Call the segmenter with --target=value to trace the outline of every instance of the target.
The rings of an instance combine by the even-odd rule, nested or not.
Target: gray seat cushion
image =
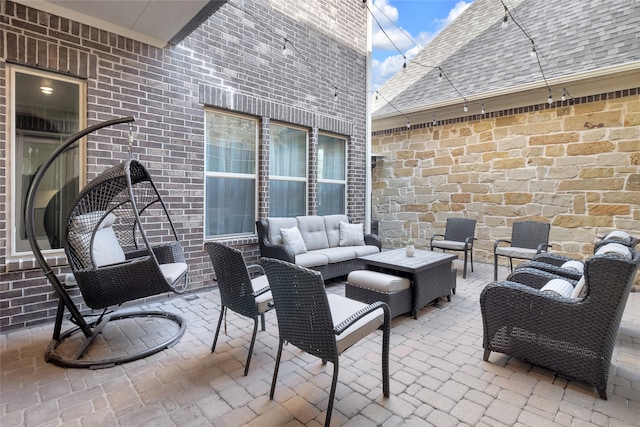
[[[310,267],[315,267],[329,264],[329,258],[324,254],[320,253],[317,251],[313,251],[302,254],[295,255],[295,264],[301,266],[309,268]]]
[[[376,331],[384,322],[384,310],[380,308],[366,315],[352,325],[341,334],[336,336],[336,342],[339,355],[347,349],[372,332]],[[327,295],[334,327],[360,310],[369,305],[358,301],[334,294]]]
[[[430,244],[435,248],[447,249],[454,250],[464,250],[465,246],[465,242],[445,240],[432,240],[434,241]]]
[[[499,255],[517,258],[524,259],[533,259],[537,253],[537,249],[532,249],[516,247],[502,247],[498,246],[495,250],[495,254]]]
[[[348,283],[364,288],[374,290],[385,293],[391,293],[400,291],[410,288],[410,283],[409,279],[375,271],[363,270],[356,270],[349,273],[347,280]]]
[[[328,248],[329,246],[324,219],[322,216],[300,216],[296,218],[298,229],[299,229],[308,251],[312,251],[314,250]]]

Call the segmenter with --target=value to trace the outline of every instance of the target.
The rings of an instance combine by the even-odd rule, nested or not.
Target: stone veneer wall
[[[512,222],[523,219],[533,219],[551,223],[550,241],[553,252],[584,258],[593,253],[596,236],[618,228],[640,237],[640,88],[582,98],[556,106],[541,105],[455,120],[433,126],[429,123],[415,127],[375,132],[372,141],[372,151],[385,156],[373,170],[372,218],[379,221],[380,235],[385,246],[400,247],[409,236],[415,239],[417,247],[428,249],[430,237],[435,233],[443,233],[447,217],[465,217],[477,219],[474,259],[481,262],[493,263],[493,247],[495,239],[510,237]]]

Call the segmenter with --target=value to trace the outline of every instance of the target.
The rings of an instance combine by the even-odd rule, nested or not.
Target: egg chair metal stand
[[[186,331],[186,323],[181,316],[160,310],[120,309],[124,303],[166,293],[183,293],[188,285],[188,269],[183,250],[165,204],[149,174],[140,162],[131,157],[101,173],[80,191],[69,211],[58,213],[66,216],[62,242],[72,274],[67,274],[63,281],[54,273],[42,251],[36,235],[35,198],[46,172],[64,152],[78,147],[80,139],[105,127],[134,122],[134,117],[123,117],[96,124],[73,135],[63,142],[38,169],[30,185],[25,206],[27,237],[35,258],[59,298],[52,340],[45,351],[45,360],[60,366],[74,368],[104,368],[140,359],[159,352],[176,344]],[[150,318],[159,323],[163,332],[148,340],[144,338],[127,348],[127,344],[103,345],[115,335],[111,330],[105,335],[105,328],[116,321],[137,322],[142,328],[152,322]],[[82,312],[71,295],[76,285],[85,303],[91,310]],[[123,342],[127,342],[126,331],[133,329],[125,323],[124,327],[114,326],[116,334],[125,334]],[[75,327],[62,331],[66,310],[70,321]],[[101,336],[101,344],[96,344],[96,339]],[[110,351],[98,351],[106,347]]]

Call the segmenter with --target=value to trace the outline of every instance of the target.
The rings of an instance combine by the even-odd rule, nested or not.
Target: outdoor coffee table
[[[409,278],[413,289],[413,297],[412,316],[417,319],[419,310],[432,301],[442,296],[446,296],[451,301],[451,292],[455,290],[455,276],[452,272],[452,260],[457,259],[457,255],[443,253],[424,250],[415,250],[414,257],[408,257],[404,248],[385,251],[374,254],[357,258],[364,263],[366,269]]]

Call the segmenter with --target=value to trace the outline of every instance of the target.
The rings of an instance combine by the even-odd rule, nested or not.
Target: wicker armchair
[[[261,262],[267,274],[273,295],[279,330],[279,345],[269,398],[273,399],[282,354],[283,344],[287,342],[302,350],[319,358],[325,363],[329,360],[333,365],[333,378],[329,398],[325,426],[329,427],[338,377],[339,355],[370,333],[382,327],[383,331],[382,352],[382,368],[383,393],[385,397],[389,397],[389,361],[390,315],[389,307],[383,301],[369,305],[334,294],[327,295],[322,276],[319,272],[276,259],[262,258]]]
[[[513,271],[512,258],[523,259],[533,259],[535,255],[539,254],[552,246],[548,243],[550,228],[550,224],[537,221],[520,221],[518,222],[513,222],[511,240],[499,239],[496,240],[494,246],[494,280],[497,280],[498,268],[498,257],[503,256],[509,259],[510,270]],[[500,245],[507,242],[509,246]]]
[[[473,241],[477,239],[474,237],[475,233],[476,220],[465,218],[448,218],[447,220],[444,234],[435,234],[431,237],[430,244],[430,249],[438,248],[444,250],[464,251],[464,257],[463,278],[466,278],[468,253],[470,255],[471,267],[473,273]]]
[[[264,313],[272,308],[270,305],[272,298],[266,275],[262,274],[254,279],[250,278],[249,269],[259,268],[263,273],[261,265],[254,265],[247,267],[242,253],[238,250],[216,242],[206,242],[205,247],[210,257],[217,279],[218,287],[220,294],[222,307],[211,350],[214,353],[225,311],[229,309],[241,315],[254,320],[253,332],[244,371],[244,376],[248,374],[258,327],[258,317],[260,317],[262,330],[265,331],[265,324]]]
[[[535,256],[533,260],[528,262],[523,263],[516,268],[516,270],[524,268],[532,268],[544,271],[561,276],[564,278],[572,280],[578,280],[583,276],[584,268],[584,262],[580,260],[574,259],[563,255],[550,253],[542,253]],[[603,240],[604,244],[597,246],[596,254],[605,254],[609,253],[623,256],[627,256],[631,250],[628,246],[624,246],[616,240]]]
[[[600,397],[606,400],[606,390],[611,357],[623,311],[640,261],[639,253],[632,250],[632,259],[627,259],[611,255],[596,255],[585,262],[585,278],[586,294],[579,299],[567,298],[539,290],[551,279],[559,277],[550,273],[530,268],[517,269],[509,276],[507,281],[493,282],[487,285],[480,295],[484,337],[484,360],[488,361],[490,353],[494,351],[517,357],[550,369],[567,378],[582,381],[596,388]]]

